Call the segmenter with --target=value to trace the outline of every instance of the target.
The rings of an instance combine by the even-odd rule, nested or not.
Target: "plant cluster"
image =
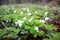
[[[47,22],[45,21],[50,20],[50,21],[57,16],[54,16],[56,15],[49,12],[50,10],[50,8],[48,7],[41,8],[37,9],[32,7],[28,8],[17,8],[13,7],[9,7],[7,8],[2,8],[4,9],[3,11],[1,7],[1,11],[0,9],[1,12],[0,13],[2,13],[7,14],[2,17],[0,22],[3,26],[2,27],[4,28],[0,28],[0,39],[3,38],[7,38],[5,37],[9,38],[13,38],[17,40],[25,40],[28,36],[29,35],[31,34],[35,37],[39,36],[44,38],[42,39],[44,40],[59,40],[60,38],[60,32],[56,33],[58,32],[54,32],[52,31],[58,29],[52,25],[54,24],[49,25],[45,23]]]

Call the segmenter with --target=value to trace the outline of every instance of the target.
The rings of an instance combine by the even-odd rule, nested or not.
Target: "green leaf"
[[[13,31],[17,28],[11,27],[6,27],[5,29],[9,31]]]
[[[27,26],[25,26],[25,29],[31,29],[31,27]]]
[[[36,33],[36,32],[33,27],[30,29],[30,33],[32,34]]]
[[[55,38],[59,39],[60,37],[60,32],[56,33],[51,33],[51,35]]]
[[[50,40],[48,38],[44,38],[43,40]]]
[[[15,34],[18,34],[20,31],[20,29],[18,28],[14,30]]]
[[[39,34],[40,36],[44,36],[45,32],[44,34],[44,31],[40,31]]]
[[[0,36],[1,38],[4,34],[2,30],[0,30]]]
[[[58,40],[58,39],[51,37],[50,36],[49,40]]]
[[[9,34],[4,36],[4,38],[9,37],[10,38],[11,36],[11,38],[16,34],[14,32],[10,32]]]
[[[34,37],[37,37],[39,35],[35,34],[34,33]]]
[[[45,28],[48,30],[54,30],[52,29],[56,28],[51,25],[45,25]]]

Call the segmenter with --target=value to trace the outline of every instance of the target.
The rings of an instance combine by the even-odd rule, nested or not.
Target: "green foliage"
[[[3,8],[3,9],[1,8],[1,10],[0,11],[3,13],[5,12],[5,10],[7,10],[6,14],[8,12],[8,14],[5,15],[1,18],[1,20],[4,20],[4,21],[2,21],[2,24],[4,26],[4,28],[0,30],[0,38],[6,38],[7,36],[8,38],[15,38],[15,39],[18,38],[19,39],[22,38],[21,40],[25,37],[26,34],[29,35],[32,34],[34,37],[40,36],[40,37],[43,37],[44,38],[44,40],[56,40],[56,39],[59,39],[60,37],[59,35],[60,35],[60,33],[57,33],[56,34],[52,32],[52,30],[57,29],[55,27],[53,27],[53,25],[48,25],[46,23],[47,20],[52,20],[52,18],[54,18],[55,16],[54,14],[52,14],[49,11],[50,9],[49,7],[44,7],[44,9],[40,8],[40,9],[37,9],[37,10],[34,8],[33,7],[30,7],[30,8],[20,8],[18,7],[18,8],[16,8],[11,6],[11,7],[8,7],[8,11],[7,8]],[[45,28],[46,30],[43,30],[41,28]],[[47,38],[45,38],[47,36]],[[4,21],[6,21],[4,22]],[[25,35],[23,36],[23,35]],[[4,10],[3,9],[4,9]],[[49,37],[49,38],[48,38]]]

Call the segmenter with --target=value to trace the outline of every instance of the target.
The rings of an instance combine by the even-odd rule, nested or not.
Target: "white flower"
[[[38,33],[39,32],[39,28],[38,27],[34,27],[34,31],[35,29]]]
[[[29,19],[30,22],[33,18],[32,16],[31,19]]]
[[[8,20],[5,22],[10,22]]]
[[[22,10],[20,13],[21,14],[23,14]]]
[[[34,12],[37,13],[37,11]]]
[[[22,23],[17,24],[21,27],[22,27]]]
[[[30,16],[33,14],[29,13],[26,15]]]
[[[23,23],[25,21],[18,20],[18,23]]]
[[[23,8],[23,10],[26,10],[26,8]]]
[[[26,17],[23,17],[23,20],[26,20]]]
[[[45,15],[49,14],[47,13],[49,12],[45,12]]]
[[[40,18],[40,22],[45,23],[45,20],[41,20]]]
[[[29,8],[26,9],[29,10]]]
[[[19,21],[15,22],[17,26],[18,24],[21,28],[22,27],[22,23],[25,21],[17,20]]]
[[[45,20],[49,20],[51,18],[47,17],[46,16]]]
[[[16,13],[16,10],[14,10],[14,13]]]
[[[29,8],[27,8],[27,12],[29,13]]]

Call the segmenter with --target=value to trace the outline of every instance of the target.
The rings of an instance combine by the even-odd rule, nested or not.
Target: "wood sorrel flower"
[[[29,13],[26,15],[30,16],[33,14]]]
[[[49,14],[47,13],[49,12],[45,12],[45,15]]]
[[[35,29],[38,33],[39,32],[39,28],[38,27],[34,27],[34,31]]]
[[[41,20],[40,18],[40,22],[45,23],[45,20]]]
[[[15,22],[17,26],[18,24],[21,28],[22,27],[22,23],[25,21],[17,20],[19,21]]]
[[[31,19],[29,19],[30,22],[33,18],[32,16]]]
[[[51,18],[47,17],[46,16],[45,20],[49,20]]]

